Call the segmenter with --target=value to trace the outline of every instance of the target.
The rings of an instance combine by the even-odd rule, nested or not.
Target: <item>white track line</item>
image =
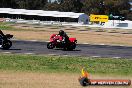
[[[121,46],[126,46],[124,45],[118,45]]]
[[[114,57],[112,58],[118,59],[122,58],[120,57]]]
[[[10,39],[13,40],[19,40],[17,39]]]
[[[92,56],[90,57],[96,58],[100,58],[102,56]]]
[[[84,44],[90,44],[88,43],[81,43]]]
[[[106,45],[104,44],[98,44],[101,45]]]
[[[92,45],[96,45],[107,46],[121,46],[125,47],[125,46],[126,45],[112,45],[102,44],[104,43],[100,44],[96,44],[84,43],[78,43],[80,44],[84,44],[88,45],[88,44]],[[127,47],[128,47],[130,46],[126,46]]]
[[[65,56],[71,56],[69,55],[62,55]]]
[[[7,54],[11,54],[11,52],[3,52],[1,53]]]
[[[53,56],[57,56],[57,54],[49,54],[47,55]]]
[[[49,41],[44,41],[47,42],[51,42]]]
[[[23,54],[32,55],[36,53],[34,53],[25,53]]]
[[[36,42],[39,40],[30,40],[28,41]]]

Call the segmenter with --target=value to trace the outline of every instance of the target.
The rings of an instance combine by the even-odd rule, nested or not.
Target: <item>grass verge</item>
[[[81,57],[73,57],[67,56],[69,57],[57,56],[46,56],[28,55],[1,55],[0,58],[0,70],[3,71],[17,71],[40,72],[45,72],[62,73],[60,72],[77,73],[81,71],[79,70],[83,67],[87,68],[90,73],[95,74],[108,74],[127,75],[131,75],[132,73],[132,60],[128,59],[121,59],[103,58],[99,58]]]
[[[13,30],[13,27],[9,26],[8,23],[0,23],[0,30]]]

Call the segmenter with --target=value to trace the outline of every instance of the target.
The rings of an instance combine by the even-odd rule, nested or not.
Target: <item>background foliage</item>
[[[132,19],[131,17],[132,13],[130,10],[130,6],[131,7],[129,3],[132,0],[55,0],[57,1],[50,3],[52,2],[48,2],[48,0],[2,0],[0,4],[0,8],[12,8],[27,9],[31,9],[36,10],[34,9],[51,10],[64,11],[68,12],[72,11],[73,12],[81,12],[89,14],[105,14],[107,15],[111,13],[116,14],[122,14],[126,15],[129,19]]]

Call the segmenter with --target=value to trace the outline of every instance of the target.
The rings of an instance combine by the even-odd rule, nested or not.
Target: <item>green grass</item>
[[[8,23],[0,23],[0,30],[12,30],[14,28],[10,26],[9,27]]]
[[[132,60],[128,59],[117,59],[103,58],[99,58],[81,57],[71,57],[53,56],[38,56],[32,55],[34,56],[28,55],[0,55],[0,70],[3,71],[20,71],[43,72],[51,72],[55,73],[64,72],[71,72],[76,73],[80,72],[81,68],[83,67],[87,68],[87,69],[90,73],[101,74],[110,74],[127,75],[131,75],[132,73]]]

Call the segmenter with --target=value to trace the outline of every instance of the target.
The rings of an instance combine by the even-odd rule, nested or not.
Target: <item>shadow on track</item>
[[[82,51],[80,50],[76,50],[78,49],[73,50],[69,50],[59,49],[53,49],[56,50],[67,51]]]
[[[9,51],[18,50],[23,50],[21,49],[8,49]]]

